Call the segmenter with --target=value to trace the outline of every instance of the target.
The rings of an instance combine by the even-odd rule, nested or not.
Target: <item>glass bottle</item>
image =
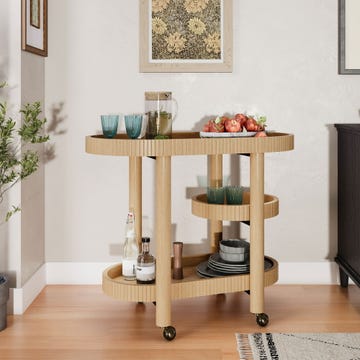
[[[142,237],[142,250],[141,254],[137,257],[136,277],[137,283],[142,284],[148,284],[155,283],[155,257],[150,254],[150,237]]]
[[[123,253],[122,270],[122,274],[125,280],[136,280],[136,270],[137,258],[139,254],[139,251],[136,239],[135,226],[135,217],[133,212],[129,212],[127,216],[125,235],[126,239],[125,241]]]

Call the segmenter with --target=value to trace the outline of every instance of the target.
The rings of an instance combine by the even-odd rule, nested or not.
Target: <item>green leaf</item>
[[[21,210],[17,205],[16,208],[13,204],[12,209],[13,210],[8,211],[5,218],[6,223],[11,217],[12,216],[17,212],[21,211]]]
[[[37,170],[39,166],[39,156],[37,151],[29,149],[25,153],[21,149],[28,144],[44,143],[48,141],[50,137],[43,133],[47,119],[41,119],[40,115],[42,111],[40,102],[29,103],[24,105],[19,111],[22,116],[22,123],[19,129],[16,129],[16,121],[7,115],[7,103],[4,101],[0,101],[0,204],[2,201],[5,193],[19,181],[29,176]],[[21,210],[13,205],[6,215],[7,222],[13,214]],[[6,82],[0,83],[0,88],[7,86]]]
[[[23,123],[21,127],[18,132],[22,140],[23,141],[31,143],[41,143],[45,142],[49,140],[49,136],[44,136],[40,134],[46,122],[46,119],[38,119],[41,112],[40,102],[36,102],[31,104],[25,104],[23,108],[19,112],[23,114]]]
[[[216,118],[214,122],[217,124],[221,122],[221,117],[220,116],[216,117]]]

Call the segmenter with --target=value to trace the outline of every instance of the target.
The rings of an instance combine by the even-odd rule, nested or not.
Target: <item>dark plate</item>
[[[229,274],[212,270],[208,266],[208,262],[206,261],[204,261],[197,266],[197,274],[202,277],[210,278],[217,277],[225,276],[229,275]]]
[[[222,259],[219,253],[215,253],[209,256],[209,263],[211,263],[220,267],[222,267],[228,269],[240,269],[249,267],[250,261],[249,263],[249,259],[244,260],[246,261],[240,262],[229,262]]]
[[[249,273],[249,269],[245,270],[241,270],[237,272],[235,272],[224,270],[220,271],[211,269],[208,265],[208,261],[204,261],[197,266],[197,272],[199,276],[209,278],[225,276],[240,274],[244,274]],[[273,267],[273,263],[269,258],[265,257],[264,262],[264,270],[267,270]]]
[[[240,268],[236,269],[222,267],[217,265],[210,262],[208,262],[208,268],[215,271],[222,272],[228,274],[235,274],[248,273],[250,268],[250,266]]]

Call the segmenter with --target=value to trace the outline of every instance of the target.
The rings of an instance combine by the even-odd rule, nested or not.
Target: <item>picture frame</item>
[[[24,50],[44,57],[48,56],[48,18],[47,14],[48,2],[47,0],[22,0],[22,50]]]
[[[174,2],[167,0],[140,0],[140,14],[139,67],[140,72],[147,73],[170,72],[232,72],[233,62],[233,0],[203,0],[199,1],[181,0]]]
[[[360,36],[360,24],[359,20],[360,16],[360,1],[356,0],[338,0],[339,15],[338,24],[339,28],[338,29],[338,73],[351,75],[360,74],[360,44],[359,40]]]

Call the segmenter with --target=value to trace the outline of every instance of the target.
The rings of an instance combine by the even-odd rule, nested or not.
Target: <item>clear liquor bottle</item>
[[[150,237],[142,237],[142,253],[138,256],[137,260],[136,275],[136,279],[138,284],[150,284],[155,283],[155,257],[150,254]]]
[[[125,280],[136,280],[136,272],[137,258],[139,254],[139,250],[136,239],[135,226],[135,217],[133,212],[129,212],[127,216],[125,235],[126,240],[124,245],[122,267],[122,274]]]

